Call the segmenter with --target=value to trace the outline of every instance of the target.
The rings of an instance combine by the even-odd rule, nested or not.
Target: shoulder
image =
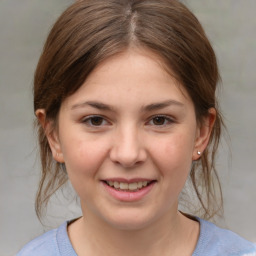
[[[63,223],[59,228],[51,230],[36,238],[27,244],[21,249],[16,256],[39,256],[37,255],[44,256],[65,256],[67,255],[72,256],[76,256],[76,254],[72,247],[71,243],[68,237],[67,230],[67,224],[68,222]]]
[[[56,241],[56,237],[57,229],[56,229],[49,231],[42,235],[36,238],[24,246],[22,249],[16,256],[31,256],[38,255],[40,251],[40,255],[44,256],[45,255],[59,255],[58,253],[58,249]]]
[[[248,241],[231,231],[224,229],[218,227],[212,223],[198,218],[200,225],[200,234],[197,246],[193,256],[205,255],[212,256],[222,255],[233,256],[256,256],[256,245]]]

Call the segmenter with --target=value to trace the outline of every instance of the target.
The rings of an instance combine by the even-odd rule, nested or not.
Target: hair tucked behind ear
[[[81,0],[76,2],[63,13],[53,27],[47,39],[35,73],[34,82],[34,109],[44,109],[46,113],[46,118],[57,125],[58,121],[58,114],[62,101],[77,90],[84,82],[92,70],[102,61],[131,47],[145,48],[157,54],[163,61],[167,68],[184,87],[190,96],[194,104],[198,123],[202,122],[210,108],[215,108],[217,113],[216,121],[213,128],[209,144],[202,156],[193,166],[191,172],[191,180],[197,196],[201,204],[203,211],[202,215],[206,218],[212,217],[222,206],[221,190],[214,163],[216,151],[218,147],[223,123],[215,95],[216,89],[219,79],[219,74],[215,55],[202,27],[195,16],[182,4],[176,0]],[[44,204],[46,205],[51,195],[67,181],[67,176],[62,166],[54,161],[42,127],[37,123],[38,134],[41,153],[42,175],[36,201],[36,211],[40,218]],[[220,198],[215,194],[219,191]]]

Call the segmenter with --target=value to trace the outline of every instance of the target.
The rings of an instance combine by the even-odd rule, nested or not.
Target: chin
[[[155,220],[154,216],[149,216],[142,213],[131,213],[129,210],[127,213],[123,213],[118,215],[113,215],[109,218],[105,219],[106,222],[112,227],[118,230],[129,231],[133,231],[140,230],[152,225],[152,224]]]

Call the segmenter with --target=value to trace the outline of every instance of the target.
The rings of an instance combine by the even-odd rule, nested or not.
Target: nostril
[[[127,169],[136,167],[144,163],[143,162],[143,161],[132,160],[128,159],[122,159],[118,161],[115,161],[116,164],[120,165],[125,168],[127,168]]]
[[[146,152],[144,152],[144,149],[136,149],[132,150],[117,148],[117,149],[111,151],[110,157],[112,161],[121,165],[127,168],[128,168],[142,164],[146,160],[147,156]]]
[[[139,131],[137,127],[129,125],[123,126],[119,128],[118,135],[114,139],[112,146],[110,150],[110,158],[113,162],[122,166],[126,168],[131,168],[133,167],[141,164],[146,160],[147,156],[142,136],[139,136]]]

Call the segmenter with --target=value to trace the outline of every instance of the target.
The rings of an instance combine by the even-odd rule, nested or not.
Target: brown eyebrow
[[[110,106],[106,104],[100,102],[92,101],[87,101],[85,102],[76,104],[71,107],[71,109],[81,108],[86,106],[90,106],[97,109],[101,110],[110,111],[114,111],[113,107]]]
[[[173,105],[181,107],[184,107],[184,104],[178,101],[174,100],[168,100],[166,101],[165,101],[157,103],[150,104],[144,107],[143,106],[143,110],[147,112],[148,111],[159,110],[170,106]]]
[[[142,107],[142,110],[146,112],[151,111],[162,109],[168,107],[172,105],[181,106],[179,107],[184,107],[184,104],[178,101],[174,100],[168,100],[166,101],[155,103],[150,104]],[[83,107],[90,106],[97,109],[107,111],[115,111],[115,108],[111,106],[100,102],[94,101],[87,101],[85,102],[76,104],[71,107],[71,109],[81,108]]]

